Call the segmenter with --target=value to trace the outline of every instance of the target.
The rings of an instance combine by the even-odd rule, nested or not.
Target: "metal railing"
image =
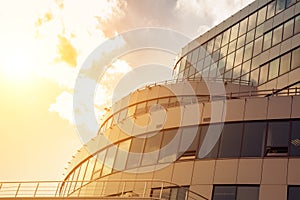
[[[207,198],[193,191],[189,190],[189,188],[180,186],[174,183],[161,180],[138,179],[136,180],[107,180],[85,181],[36,181],[14,182],[0,182],[0,198],[39,198],[44,197],[59,198],[63,197],[64,198],[84,197],[89,198],[102,198],[106,197],[111,198],[128,198],[130,197],[137,198],[170,199],[171,193],[165,192],[168,191],[177,191],[177,199],[188,200],[186,199],[199,200],[207,200]],[[75,189],[71,194],[67,193],[73,186]],[[171,196],[175,196],[173,192]]]

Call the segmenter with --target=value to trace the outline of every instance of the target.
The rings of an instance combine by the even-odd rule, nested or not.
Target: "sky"
[[[127,31],[148,27],[158,27],[177,31],[192,39],[198,36],[219,23],[254,0],[99,0],[26,0],[0,0],[0,25],[1,29],[0,50],[0,181],[43,180],[62,180],[68,163],[76,152],[82,145],[82,141],[78,134],[74,123],[73,108],[73,96],[75,80],[81,67],[86,59],[94,49],[110,38]],[[120,79],[136,67],[148,63],[154,59],[163,63],[171,68],[175,61],[176,56],[169,53],[145,50],[121,56],[110,63],[109,68],[101,81],[97,83],[97,89],[95,97],[95,111],[100,124],[104,111],[104,107],[111,101],[113,89]],[[109,50],[114,51],[117,46]]]

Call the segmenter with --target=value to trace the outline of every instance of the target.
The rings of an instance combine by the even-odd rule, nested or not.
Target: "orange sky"
[[[171,28],[193,38],[252,1],[253,0],[218,0],[218,8],[208,0],[199,1],[193,0],[183,3],[183,0],[154,1],[153,8],[157,13],[152,12],[148,5],[151,1],[147,0],[139,1],[130,0],[126,1],[116,0],[90,0],[86,1],[78,0],[8,0],[0,0],[0,23],[1,27],[0,50],[0,118],[1,122],[0,131],[0,181],[29,180],[62,180],[67,163],[82,145],[74,127],[72,116],[72,94],[74,87],[74,82],[81,65],[90,52],[109,37],[120,32],[143,26],[151,26]],[[115,79],[128,72],[131,68],[142,63],[136,63],[135,57],[141,58],[138,52],[113,64],[111,76]],[[108,81],[105,85],[99,86],[98,107],[103,105],[111,94],[103,92],[107,88],[111,87]],[[162,54],[167,63],[171,68],[174,61],[173,55]],[[98,110],[99,116],[104,111]]]

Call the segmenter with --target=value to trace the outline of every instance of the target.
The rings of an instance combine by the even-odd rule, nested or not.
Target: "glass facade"
[[[300,32],[300,16],[293,17],[285,21],[279,25],[265,32],[264,28],[265,22],[273,18],[287,8],[295,4],[297,1],[285,0],[277,0],[269,3],[252,14],[229,28],[185,55],[178,61],[175,67],[175,73],[178,79],[204,77],[210,79],[221,78],[230,81],[234,80],[247,83],[250,85],[259,86],[287,72],[300,66],[299,59],[291,63],[284,62],[280,63],[279,58],[264,65],[257,65],[253,62],[253,58],[288,39]],[[296,50],[288,54],[295,54],[293,58],[299,58],[299,54]]]
[[[212,200],[258,200],[259,198],[259,186],[255,185],[215,185],[213,191],[213,196]]]

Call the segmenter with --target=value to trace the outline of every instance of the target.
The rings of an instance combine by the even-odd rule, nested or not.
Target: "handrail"
[[[105,197],[126,197],[126,193],[133,193],[143,198],[148,197],[154,197],[159,199],[163,196],[155,197],[152,193],[146,194],[146,191],[149,191],[153,189],[159,189],[161,194],[162,194],[164,188],[179,188],[185,191],[186,199],[195,199],[208,200],[207,198],[185,187],[183,187],[175,183],[169,182],[164,180],[152,179],[114,179],[112,180],[103,180],[87,181],[83,180],[71,181],[33,181],[11,182],[0,182],[0,199],[9,197],[13,198],[18,197],[29,197],[33,198],[46,197],[94,197],[98,198]],[[90,188],[92,193],[97,188],[92,187],[88,188],[89,184],[93,184],[95,183],[100,185],[102,184],[104,188],[100,188],[102,192],[99,194],[89,193],[91,194],[85,194],[80,192],[81,187],[85,192]],[[106,186],[111,183],[123,184],[123,187],[121,187],[114,193],[110,193],[105,191]],[[69,194],[64,194],[64,187],[75,184],[80,183],[81,186]],[[125,186],[131,183],[131,185],[135,185],[140,182],[144,187],[139,191],[143,191],[140,193],[138,193],[133,186],[125,191]],[[161,186],[159,187],[150,187],[156,184]]]

